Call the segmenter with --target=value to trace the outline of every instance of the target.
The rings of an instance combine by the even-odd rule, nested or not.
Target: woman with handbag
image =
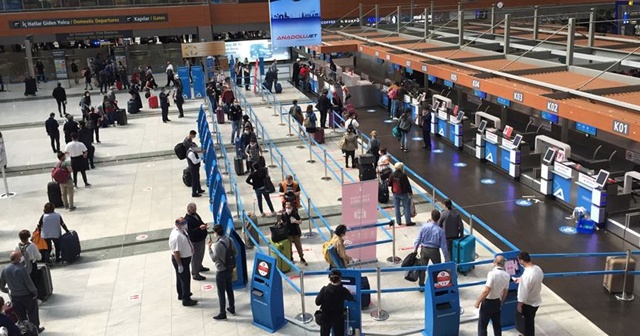
[[[265,181],[268,177],[267,168],[260,166],[258,162],[253,162],[253,172],[246,178],[246,183],[252,185],[258,201],[258,207],[260,212],[263,217],[268,216],[263,211],[263,206],[262,202],[263,196],[271,212],[269,215],[273,215],[274,211],[273,205],[265,187]]]
[[[320,306],[320,310],[315,314],[317,324],[321,327],[320,336],[330,336],[333,329],[333,335],[338,336],[344,336],[344,325],[345,321],[344,306],[344,301],[354,301],[355,299],[350,291],[343,286],[341,280],[341,271],[334,269],[329,275],[330,283],[322,288],[316,297],[315,302],[317,306]]]

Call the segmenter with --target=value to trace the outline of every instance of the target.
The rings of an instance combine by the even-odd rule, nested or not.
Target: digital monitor
[[[516,277],[521,275],[523,271],[516,257],[512,259],[509,259],[505,260],[505,264],[504,269],[511,277],[517,276]]]
[[[518,134],[514,136],[513,145],[514,148],[518,148],[522,140],[522,135]]]
[[[463,120],[465,112],[461,111],[460,110],[457,114],[456,119],[457,123],[461,123]]]
[[[604,187],[609,177],[610,173],[607,171],[601,169],[598,174],[596,178],[595,183],[597,187],[602,188]]]
[[[504,127],[503,134],[504,138],[509,139],[510,139],[511,135],[513,131],[513,128],[511,126],[507,125]]]
[[[542,160],[544,164],[551,165],[555,156],[556,152],[557,151],[553,148],[547,148]]]
[[[483,133],[485,130],[487,126],[487,122],[486,120],[482,120],[479,125],[478,128],[478,132]]]

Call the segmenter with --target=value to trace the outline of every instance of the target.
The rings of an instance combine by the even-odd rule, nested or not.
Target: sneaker
[[[45,331],[45,328],[43,327],[38,327],[38,334],[39,334]]]
[[[226,320],[227,318],[226,314],[219,314],[215,316],[213,316],[214,321],[215,320]]]
[[[199,194],[192,194],[192,197],[200,197],[203,195]]]
[[[227,311],[233,315],[235,315],[235,308],[230,308],[230,307],[226,309]]]
[[[206,272],[210,271],[210,269],[206,267],[202,267],[200,270],[200,272]]]

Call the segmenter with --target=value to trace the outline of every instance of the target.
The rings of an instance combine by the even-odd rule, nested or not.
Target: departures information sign
[[[153,23],[160,22],[168,22],[169,19],[168,14],[150,14],[148,15],[116,16],[92,17],[65,18],[28,20],[10,21],[10,29],[17,29],[44,28],[58,27],[85,26],[123,24]]]

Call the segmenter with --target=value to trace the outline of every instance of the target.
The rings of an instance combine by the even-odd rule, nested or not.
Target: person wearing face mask
[[[245,148],[245,153],[247,157],[247,164],[251,173],[255,170],[255,165],[259,163],[259,159],[262,155],[262,151],[260,147],[257,142],[257,140],[255,137],[251,137],[249,145]]]
[[[308,264],[304,258],[303,248],[301,242],[301,227],[300,229],[301,219],[297,211],[290,202],[285,202],[285,212],[281,215],[282,224],[289,228],[289,240],[291,244],[295,246],[301,262],[306,266],[308,266]],[[293,255],[291,257],[291,261],[294,262]]]
[[[345,225],[342,224],[337,226],[335,230],[331,239],[323,244],[323,254],[326,262],[329,263],[331,269],[340,268],[344,268],[351,262],[353,258],[348,255],[345,248],[344,241],[344,237],[346,236],[347,228]],[[334,247],[340,259],[341,265],[335,265],[329,256],[328,249],[331,245]]]
[[[231,138],[231,143],[235,143],[236,139],[240,137],[241,127],[243,112],[237,99],[235,99],[233,103],[229,108],[229,119],[232,127]]]
[[[175,228],[171,231],[169,239],[169,246],[172,253],[171,259],[176,275],[177,280],[176,287],[178,295],[178,300],[181,300],[183,306],[193,306],[197,304],[197,301],[191,299],[191,287],[190,266],[191,260],[194,250],[192,243],[191,243],[187,234],[188,222],[182,217],[180,217],[175,220]]]
[[[87,120],[89,112],[90,112],[91,104],[90,92],[86,90],[79,103],[79,105],[83,116],[83,120]]]
[[[280,193],[282,204],[282,208],[284,209],[288,201],[293,207],[297,209],[300,203],[299,198],[301,190],[299,184],[295,182],[292,175],[288,175],[284,181],[280,183],[279,191]]]

